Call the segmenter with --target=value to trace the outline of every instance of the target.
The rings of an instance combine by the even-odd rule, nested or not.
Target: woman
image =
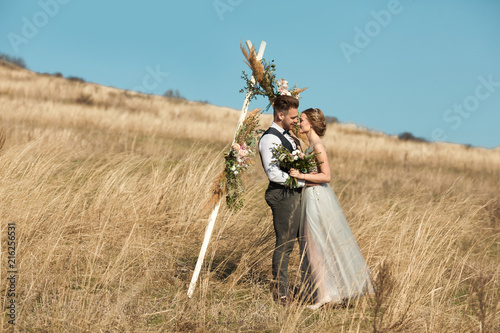
[[[310,144],[304,153],[309,154],[316,151],[319,165],[317,172],[304,174],[294,169],[290,170],[290,176],[305,180],[309,185],[302,191],[301,210],[301,219],[303,225],[301,229],[301,238],[304,254],[302,265],[302,281],[308,288],[314,303],[308,307],[315,310],[327,303],[341,304],[350,299],[356,298],[366,292],[371,293],[373,289],[370,279],[370,271],[348,224],[337,198],[329,184],[331,179],[329,163],[325,147],[321,140],[326,131],[325,117],[320,109],[307,109],[301,113],[299,132],[306,135]]]

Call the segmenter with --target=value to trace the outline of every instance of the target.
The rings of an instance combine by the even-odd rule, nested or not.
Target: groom
[[[298,180],[300,188],[292,190],[287,188],[283,185],[289,176],[288,171],[281,169],[276,165],[276,161],[272,156],[272,149],[277,145],[281,144],[291,152],[296,149],[300,143],[288,133],[298,121],[298,113],[299,101],[295,97],[279,95],[274,102],[274,120],[271,126],[262,136],[259,142],[259,150],[263,167],[269,179],[269,185],[265,193],[265,198],[272,211],[273,221],[276,237],[276,242],[272,260],[272,274],[277,287],[277,299],[282,304],[286,304],[287,300],[288,278],[288,266],[289,256],[292,251],[299,232],[300,222],[300,195],[302,188],[305,184],[303,180]]]

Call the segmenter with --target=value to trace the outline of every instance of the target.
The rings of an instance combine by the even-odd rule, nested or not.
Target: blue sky
[[[277,66],[277,75],[308,89],[302,96],[300,109],[319,107],[328,115],[337,117],[341,122],[353,122],[361,126],[391,134],[408,132],[431,141],[447,141],[491,148],[500,146],[500,0],[401,0],[283,1],[243,0],[147,1],[46,0],[34,1],[0,0],[0,52],[23,58],[29,69],[39,72],[60,72],[67,76],[78,76],[95,83],[160,95],[169,89],[177,89],[187,98],[240,109],[243,101],[241,71],[248,71],[239,48],[240,41],[251,40],[255,45],[264,40],[268,43],[264,56],[268,60],[274,59]],[[260,99],[251,103],[250,108],[266,106],[267,101]]]

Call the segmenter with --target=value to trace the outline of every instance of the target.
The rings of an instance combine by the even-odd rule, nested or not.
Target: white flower
[[[231,168],[231,171],[236,171],[236,166],[233,165]]]
[[[292,154],[295,155],[297,155],[301,152],[298,150],[294,150]]]
[[[291,93],[287,90],[283,88],[279,88],[278,91],[280,95],[284,95],[291,96]]]
[[[234,171],[234,173],[236,176],[239,172],[238,171]]]
[[[294,158],[292,159],[296,160],[300,157],[298,155],[294,155]]]
[[[279,81],[279,85],[283,87],[286,90],[288,90],[288,81],[283,78],[282,78],[280,82]]]

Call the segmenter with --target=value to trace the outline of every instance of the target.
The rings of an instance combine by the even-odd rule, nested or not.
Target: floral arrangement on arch
[[[240,47],[246,59],[245,63],[249,66],[252,71],[252,75],[257,82],[253,84],[247,73],[243,72],[242,78],[245,82],[245,87],[240,90],[240,92],[250,91],[251,95],[251,98],[257,98],[257,96],[264,96],[268,98],[271,106],[278,95],[287,95],[295,97],[298,99],[301,92],[305,91],[308,88],[298,88],[296,84],[290,90],[287,83],[289,82],[284,79],[277,80],[275,73],[276,67],[273,60],[268,63],[264,58],[260,61],[258,60],[253,46],[248,49],[240,42]]]
[[[268,98],[269,102],[266,108],[266,111],[272,106],[277,96],[282,95],[292,96],[300,100],[300,94],[308,88],[298,88],[296,83],[290,90],[288,85],[288,81],[283,78],[277,81],[275,73],[276,67],[272,59],[270,63],[263,59],[260,62],[257,58],[254,47],[247,48],[240,42],[240,48],[246,60],[245,62],[252,71],[252,75],[257,83],[253,84],[247,73],[243,71],[241,77],[245,82],[245,87],[240,90],[240,92],[250,91],[250,99],[257,98],[257,96],[264,96]],[[299,133],[298,122],[293,129],[293,133],[304,142],[308,142],[307,137]]]
[[[253,163],[251,158],[256,154],[257,138],[261,130],[258,129],[259,123],[259,116],[261,108],[249,112],[246,117],[235,136],[234,144],[230,148],[229,152],[224,155],[225,162],[224,169],[217,179],[213,187],[212,194],[212,203],[216,202],[225,195],[226,199],[226,204],[228,208],[234,211],[241,209],[243,205],[244,179],[245,174],[251,172],[250,167]]]

